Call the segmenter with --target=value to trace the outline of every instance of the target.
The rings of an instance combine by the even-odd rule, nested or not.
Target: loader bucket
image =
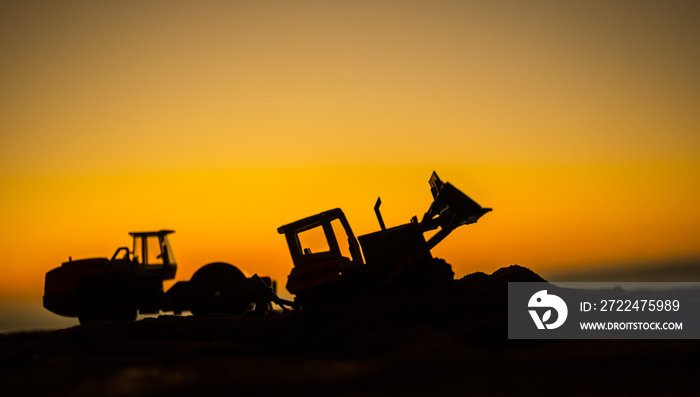
[[[436,172],[433,172],[429,182],[434,200],[433,202],[421,221],[424,231],[433,230],[440,226],[440,230],[432,237],[428,241],[428,249],[432,249],[457,227],[477,222],[479,218],[491,210],[491,208],[483,208],[473,200],[449,183],[441,181]]]

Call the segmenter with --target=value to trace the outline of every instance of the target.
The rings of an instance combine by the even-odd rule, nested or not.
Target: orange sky
[[[292,265],[283,238],[275,232],[279,225],[334,207],[343,208],[357,235],[379,229],[371,207],[380,195],[386,225],[398,225],[427,210],[431,199],[427,182],[433,169],[482,205],[495,208],[477,224],[458,229],[433,251],[453,264],[458,276],[516,263],[540,270],[700,256],[700,49],[699,7],[694,2],[467,2],[463,1],[243,2],[47,2],[0,3],[0,251],[0,299],[42,296],[43,274],[69,257],[110,256],[118,246],[129,245],[128,231],[170,228],[177,231],[171,240],[180,268],[178,279],[187,279],[201,264],[227,260],[251,273],[273,276],[283,284]]]

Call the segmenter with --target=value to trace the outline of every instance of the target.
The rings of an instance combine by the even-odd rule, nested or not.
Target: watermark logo
[[[536,310],[528,310],[538,329],[555,329],[561,326],[566,320],[568,313],[568,309],[566,304],[563,299],[555,295],[547,294],[547,290],[542,290],[535,293],[530,299],[528,303],[528,308],[550,308],[540,317]],[[547,321],[552,318],[552,310],[556,311],[556,321],[548,324]]]

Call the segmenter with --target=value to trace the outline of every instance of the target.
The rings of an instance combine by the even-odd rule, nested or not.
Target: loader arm
[[[428,231],[433,230],[439,227],[441,229],[427,241],[429,251],[438,244],[457,227],[474,223],[482,216],[493,209],[482,207],[448,182],[441,181],[436,172],[433,172],[429,181],[432,195],[434,200],[426,213],[420,223],[423,231]]]

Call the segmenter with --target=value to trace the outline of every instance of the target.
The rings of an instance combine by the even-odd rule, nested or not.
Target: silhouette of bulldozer
[[[387,229],[380,212],[381,199],[378,199],[374,208],[381,230],[355,238],[343,211],[338,208],[305,218],[278,228],[279,234],[284,234],[295,266],[288,277],[287,290],[296,295],[295,303],[300,306],[318,305],[325,302],[375,294],[387,290],[428,287],[446,283],[453,280],[453,273],[450,266],[443,261],[433,258],[430,251],[457,227],[473,223],[492,209],[482,207],[449,183],[443,182],[434,171],[429,181],[434,201],[420,222],[415,216],[409,223]],[[324,250],[314,253],[311,248],[303,246],[301,235],[315,232],[325,238]],[[440,228],[427,242],[423,233]]]
[[[221,262],[212,263],[199,268],[188,281],[178,282],[165,292],[162,281],[175,278],[177,266],[167,237],[173,230],[129,233],[133,238],[132,248],[119,247],[111,258],[72,259],[47,273],[45,278],[44,307],[59,315],[77,317],[82,324],[98,320],[133,321],[138,313],[151,314],[162,312],[223,313],[237,314],[270,312],[275,304],[284,309],[310,307],[357,297],[370,296],[391,291],[435,286],[452,281],[454,273],[448,264],[432,257],[430,250],[459,226],[474,223],[491,209],[482,207],[449,183],[443,183],[434,171],[429,181],[433,199],[431,206],[420,221],[415,217],[407,224],[386,229],[379,208],[382,201],[378,199],[374,208],[381,230],[356,238],[342,210],[336,208],[281,226],[277,231],[285,236],[294,265],[285,287],[295,296],[294,302],[281,299],[276,295],[276,284],[268,277],[247,277],[235,266]],[[426,240],[423,233],[437,229],[436,233]],[[308,235],[315,235],[314,244],[307,246]]]

